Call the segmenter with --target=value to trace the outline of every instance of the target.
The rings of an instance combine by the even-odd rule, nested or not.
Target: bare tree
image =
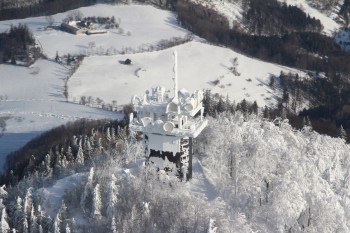
[[[47,21],[49,26],[51,27],[53,25],[54,21],[54,19],[52,15],[49,15],[45,16],[46,21]]]

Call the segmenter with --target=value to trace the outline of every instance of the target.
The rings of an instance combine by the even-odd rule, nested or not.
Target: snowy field
[[[126,104],[131,102],[131,98],[134,93],[143,97],[145,89],[146,90],[156,86],[164,86],[173,96],[173,83],[172,79],[173,75],[173,58],[172,54],[175,49],[178,53],[178,68],[179,88],[184,88],[191,92],[197,90],[210,89],[214,93],[218,93],[224,96],[228,95],[231,100],[240,101],[244,99],[251,101],[256,101],[260,107],[265,105],[272,106],[276,105],[276,98],[282,94],[280,90],[272,90],[268,85],[271,75],[279,75],[281,71],[286,72],[298,72],[304,76],[300,71],[250,58],[235,52],[229,49],[198,42],[191,42],[179,46],[161,51],[146,53],[128,55],[106,56],[96,56],[86,58],[78,70],[71,78],[69,84],[70,100],[74,102],[79,100],[81,96],[91,96],[95,98],[100,98],[107,102],[110,102],[115,99],[120,104]],[[237,57],[238,61],[237,71],[240,73],[240,77],[235,75],[229,70],[232,66],[231,59]],[[121,63],[127,58],[132,59],[132,65],[125,65]]]
[[[106,50],[108,49],[120,52],[124,49],[138,49],[143,46],[155,45],[160,39],[169,39],[175,37],[183,37],[189,32],[176,24],[176,18],[173,13],[155,8],[151,6],[141,5],[105,5],[101,4],[87,7],[79,8],[84,17],[94,16],[107,17],[115,16],[116,22],[120,22],[120,28],[122,28],[124,33],[120,34],[118,29],[108,30],[108,34],[96,35],[75,35],[58,30],[46,31],[45,28],[48,24],[44,17],[39,17],[15,20],[4,21],[0,22],[0,32],[8,30],[11,25],[17,25],[18,23],[27,24],[33,33],[35,37],[40,43],[45,54],[52,58],[56,55],[56,50],[60,55],[69,54],[84,54],[89,52],[89,43],[95,43],[95,49]],[[59,27],[63,20],[70,11],[53,15],[55,21],[53,25]]]
[[[9,65],[0,65],[0,96],[3,100],[0,103],[0,122],[6,123],[0,129],[0,167],[4,165],[5,156],[9,153],[23,146],[30,140],[44,132],[52,128],[81,118],[96,119],[113,118],[111,119],[121,118],[120,114],[103,110],[65,102],[63,91],[64,80],[67,69],[55,63],[45,60],[38,60],[34,65],[28,68]]]

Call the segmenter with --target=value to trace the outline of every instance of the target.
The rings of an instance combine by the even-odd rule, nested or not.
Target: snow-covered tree
[[[341,124],[339,131],[339,137],[345,140],[346,142],[347,138],[347,134],[342,125]]]
[[[111,224],[110,231],[113,233],[117,233],[117,228],[115,220],[115,216],[113,215],[111,218]]]
[[[1,217],[0,228],[0,232],[2,233],[6,233],[10,232],[10,228],[8,222],[8,218],[6,210],[6,208],[3,208],[2,211]]]
[[[77,163],[75,164],[82,165],[84,164],[84,154],[83,152],[81,140],[80,139],[78,149],[75,161]]]
[[[24,211],[23,210],[25,217],[26,219],[29,215],[30,217],[31,210],[33,203],[33,188],[28,188],[26,194],[24,201],[24,207],[23,205]]]
[[[45,176],[47,177],[51,177],[52,173],[51,162],[51,155],[49,154],[48,153],[45,157]]]
[[[111,137],[112,142],[115,142],[116,138],[115,131],[114,127],[111,127],[111,133],[110,131]]]
[[[23,233],[28,233],[29,231],[29,227],[27,218],[23,218],[22,222],[23,220],[23,224],[22,227]]]
[[[54,222],[54,233],[60,233],[61,231],[61,226],[62,222],[61,217],[59,211],[56,215]]]
[[[211,219],[210,218],[209,225],[207,233],[216,233],[217,231],[217,227],[215,225],[215,220]]]
[[[6,200],[6,199],[8,196],[8,192],[6,190],[6,185],[2,185],[1,187],[0,185],[0,197],[1,199]]]
[[[81,197],[80,204],[83,211],[86,212],[87,210],[87,208],[91,200],[90,199],[92,191],[93,184],[94,172],[94,168],[92,167],[91,166],[89,174],[88,179],[85,185],[84,190]]]
[[[111,135],[110,128],[108,127],[106,131],[106,138],[109,144],[110,143],[111,143],[112,140]]]
[[[100,188],[99,184],[97,184],[94,189],[93,195],[92,212],[92,217],[96,219],[99,219],[101,216],[102,201],[101,200]]]
[[[71,229],[68,223],[66,224],[65,233],[71,233]]]
[[[84,142],[84,152],[87,156],[88,157],[91,155],[93,150],[91,145],[89,137],[86,136]]]
[[[107,215],[108,217],[112,217],[115,216],[116,212],[116,208],[118,200],[117,194],[118,196],[118,190],[117,179],[113,173],[111,176],[111,177],[109,185],[107,200]]]
[[[34,210],[34,206],[32,205],[31,209],[30,220],[30,232],[37,232],[38,230],[37,218]]]
[[[19,231],[23,230],[22,229],[22,225],[23,213],[22,199],[18,196],[15,201],[15,202],[11,208],[10,210],[10,214],[12,211],[12,217],[11,221],[13,226]]]

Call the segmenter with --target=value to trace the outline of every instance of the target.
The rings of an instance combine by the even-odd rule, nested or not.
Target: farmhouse
[[[62,23],[61,26],[61,30],[77,35],[79,34],[83,34],[84,33],[83,29],[77,27],[76,24],[74,24],[70,22],[68,23]]]

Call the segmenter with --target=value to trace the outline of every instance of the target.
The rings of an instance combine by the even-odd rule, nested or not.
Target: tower
[[[156,87],[151,89],[151,92],[147,91],[143,98],[135,96],[132,99],[132,103],[137,114],[136,118],[131,113],[130,120],[130,130],[136,132],[142,132],[145,145],[145,154],[148,164],[156,166],[160,170],[164,170],[168,175],[172,174],[178,177],[182,180],[188,180],[192,178],[193,139],[197,137],[206,126],[208,122],[203,117],[204,108],[202,104],[203,98],[203,91],[196,91],[191,94],[184,89],[178,90],[177,69],[177,54],[175,50],[174,55],[174,95],[171,99],[166,95],[164,87]]]

